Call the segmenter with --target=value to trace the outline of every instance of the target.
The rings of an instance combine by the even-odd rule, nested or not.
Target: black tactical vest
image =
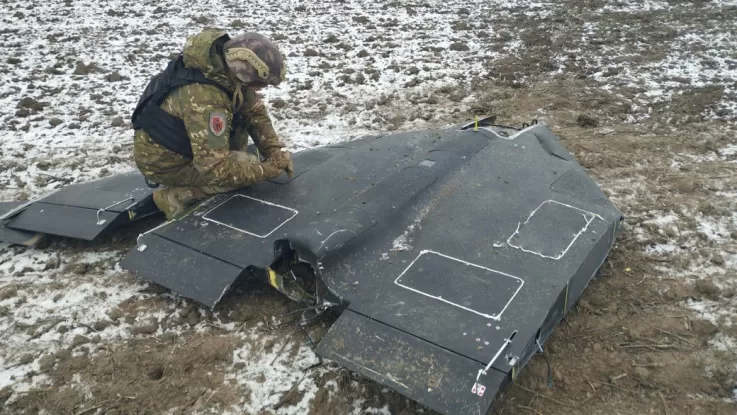
[[[153,141],[167,149],[183,156],[189,159],[193,158],[191,143],[182,119],[171,115],[163,110],[160,106],[170,92],[178,87],[195,83],[212,85],[217,87],[228,95],[231,100],[233,95],[231,91],[216,82],[205,77],[203,73],[196,69],[185,67],[181,53],[178,58],[172,60],[162,72],[152,78],[143,93],[133,113],[131,121],[134,129],[141,129],[147,133]],[[242,119],[241,115],[234,112],[234,116],[230,131],[231,148],[232,149],[236,131],[241,124],[247,130],[257,144],[258,138],[248,122]]]

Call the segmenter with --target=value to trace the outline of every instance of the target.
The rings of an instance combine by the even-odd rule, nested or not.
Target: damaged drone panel
[[[10,239],[10,232],[39,233],[88,240],[93,240],[116,229],[120,226],[157,212],[151,196],[152,190],[147,187],[142,176],[137,173],[129,173],[88,182],[66,186],[56,190],[47,195],[18,207],[16,211],[6,213],[2,223],[4,228],[0,233],[0,240],[13,243]]]
[[[276,241],[287,241],[308,255],[321,280],[347,307],[319,345],[317,352],[440,412],[458,414],[486,412],[496,395],[518,374],[580,295],[605,259],[619,230],[620,214],[546,126],[536,125],[520,130],[504,127],[423,131],[366,138],[355,143],[303,151],[293,155],[295,166],[306,165],[294,179],[264,182],[230,194],[216,196],[182,218],[142,235],[137,246],[124,261],[122,266],[197,301],[214,307],[227,290],[255,269],[263,269],[273,262]]]

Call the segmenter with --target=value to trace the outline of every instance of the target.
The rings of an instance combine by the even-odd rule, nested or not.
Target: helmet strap
[[[242,88],[243,84],[239,79],[235,84],[236,84],[235,89],[233,96],[233,101],[232,103],[235,111],[238,111],[243,104],[244,100]]]

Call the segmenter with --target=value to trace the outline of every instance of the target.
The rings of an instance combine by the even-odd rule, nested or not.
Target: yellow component
[[[45,235],[40,233],[34,233],[32,237],[22,243],[22,245],[27,246],[32,246],[37,244],[43,239]]]
[[[512,371],[512,379],[514,380],[516,377],[516,366],[517,365],[513,366]]]
[[[259,77],[266,81],[269,75],[269,68],[252,50],[245,48],[230,48],[225,54],[227,60],[242,60],[247,62],[255,68]]]
[[[474,116],[475,122],[474,131],[478,131],[478,116]]]
[[[131,220],[136,216],[136,212],[132,211],[129,210],[128,213],[129,220]]]
[[[268,278],[269,280],[269,284],[275,288],[279,289],[280,288],[277,281],[277,276],[276,272],[272,269],[267,267]]]
[[[625,272],[631,272],[631,268],[629,267],[628,266],[625,270]]]
[[[563,313],[565,314],[567,309],[568,297],[569,289],[569,285],[567,282],[566,287],[566,291],[565,295],[564,308]]]

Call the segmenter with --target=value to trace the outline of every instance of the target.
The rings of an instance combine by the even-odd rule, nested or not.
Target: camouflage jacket
[[[233,103],[225,92],[213,85],[199,84],[190,84],[178,88],[171,92],[161,105],[162,110],[183,120],[192,147],[193,159],[188,159],[159,145],[143,130],[136,130],[134,137],[134,156],[137,167],[146,175],[162,177],[180,171],[191,163],[209,185],[221,187],[239,187],[258,181],[261,170],[257,164],[243,163],[243,158],[232,157],[231,150],[245,151],[248,141],[248,132],[243,128],[237,129],[233,147],[229,137],[234,111]],[[230,91],[235,91],[235,84],[226,72],[222,57],[216,51],[215,45],[223,43],[229,38],[225,31],[209,29],[189,38],[182,52],[185,66],[201,70],[206,78],[213,80]],[[283,147],[277,136],[264,104],[255,90],[243,87],[244,102],[238,110],[242,118],[252,126],[259,138],[258,148],[266,156]],[[212,119],[225,120],[213,129]]]

